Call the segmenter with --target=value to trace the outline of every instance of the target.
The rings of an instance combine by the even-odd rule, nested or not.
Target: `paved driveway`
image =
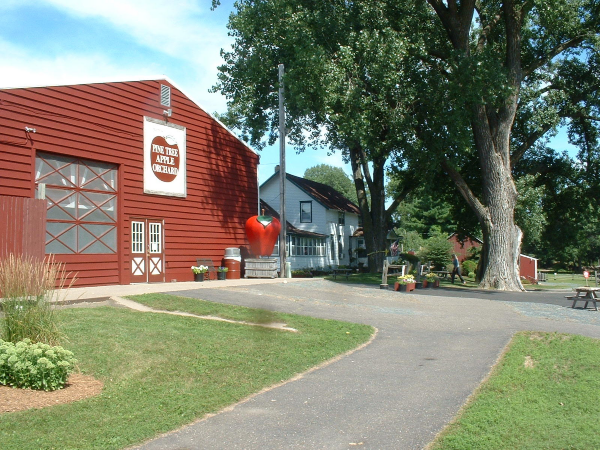
[[[476,299],[476,292],[459,296],[437,296],[435,291],[406,294],[365,286],[347,285],[319,280],[284,284],[258,285],[184,291],[177,294],[219,302],[368,324],[377,328],[377,335],[371,344],[348,356],[257,396],[230,409],[145,444],[144,449],[422,449],[453,418],[472,392],[489,372],[513,334],[519,330],[555,331],[581,334],[600,338],[599,312],[567,309],[568,302],[559,303],[559,294],[546,294],[547,302],[540,296],[535,303],[512,302],[510,296],[482,294]],[[559,304],[552,304],[551,297]]]

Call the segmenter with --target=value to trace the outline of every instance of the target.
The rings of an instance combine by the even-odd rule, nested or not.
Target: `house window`
[[[278,237],[271,256],[274,257],[279,257],[279,246],[280,238]],[[286,234],[286,256],[290,256],[290,236]]]
[[[117,166],[100,162],[39,153],[36,157],[36,184],[46,184],[47,217],[46,240],[46,253],[61,254],[114,254],[117,250]]]
[[[339,212],[338,213],[338,225],[345,225],[345,212],[341,211]]]
[[[339,260],[342,260],[344,258],[343,251],[343,239],[342,235],[338,235],[338,254]]]
[[[312,221],[312,202],[310,201],[301,201],[300,204],[300,222],[303,223],[311,223]]]
[[[291,236],[290,256],[325,256],[326,248],[325,238],[315,237],[311,237]]]

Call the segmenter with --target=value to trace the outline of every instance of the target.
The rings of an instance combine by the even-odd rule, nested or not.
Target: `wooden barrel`
[[[226,258],[225,259],[225,267],[229,268],[228,269],[226,273],[226,279],[240,279],[240,261],[236,259]]]

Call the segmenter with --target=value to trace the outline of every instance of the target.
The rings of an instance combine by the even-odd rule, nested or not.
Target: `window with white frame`
[[[291,247],[290,251],[292,256],[325,256],[325,247],[326,249],[325,239],[320,237],[313,237],[291,236]]]
[[[312,201],[301,201],[300,204],[300,222],[303,223],[311,223],[312,221]]]
[[[341,211],[339,211],[338,214],[338,225],[345,225],[345,212]]]

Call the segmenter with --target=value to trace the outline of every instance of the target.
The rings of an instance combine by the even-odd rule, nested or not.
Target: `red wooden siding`
[[[118,165],[118,254],[85,255],[81,254],[56,255],[56,259],[67,263],[67,270],[78,273],[78,285],[126,284],[130,282],[131,263],[130,218],[164,219],[166,282],[192,280],[191,267],[199,257],[213,259],[215,264],[220,264],[225,248],[245,245],[244,222],[256,213],[258,200],[257,172],[258,156],[165,79],[144,81],[0,90],[0,194],[33,198],[35,190],[35,156],[38,151]],[[186,127],[187,169],[187,198],[143,194],[143,116],[163,120],[164,106],[160,105],[160,84],[172,86],[171,115],[168,122]],[[35,127],[36,133],[26,134],[25,127]]]
[[[537,259],[521,254],[519,260],[520,272],[520,276],[530,280],[537,279]]]
[[[467,237],[465,241],[460,241],[456,233],[451,235],[448,239],[453,245],[452,253],[457,255],[458,259],[462,262],[469,257],[469,249],[473,247],[481,247],[481,242]]]
[[[28,198],[0,196],[0,259],[5,258],[10,254],[21,255],[35,258],[41,261],[45,256],[46,214],[46,201]]]

